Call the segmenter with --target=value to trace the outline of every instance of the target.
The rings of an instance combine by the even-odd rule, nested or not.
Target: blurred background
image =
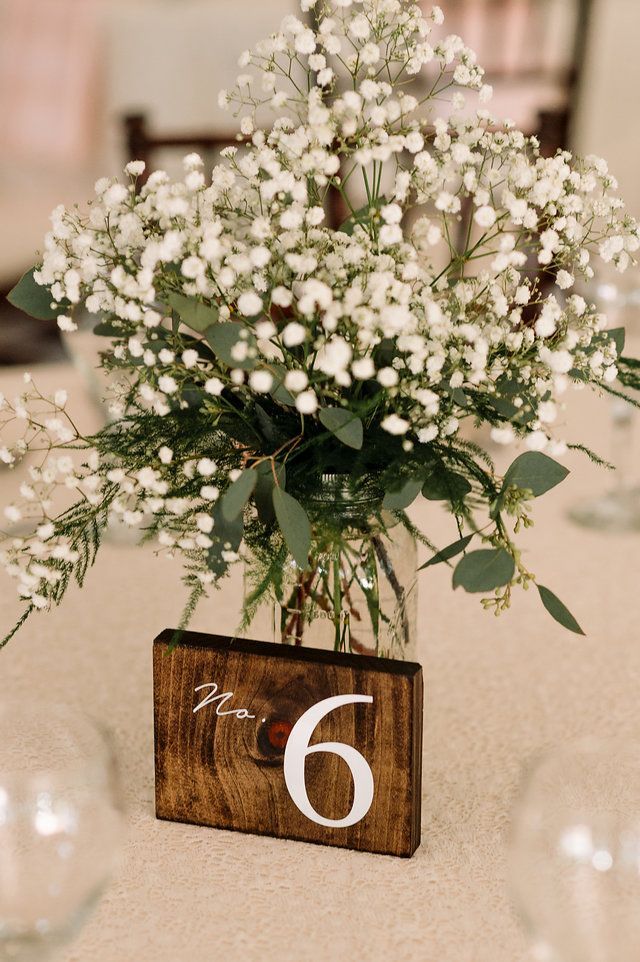
[[[233,118],[217,108],[217,91],[236,77],[238,53],[277,27],[283,15],[298,9],[296,0],[0,0],[0,290],[4,295],[32,263],[48,225],[49,212],[59,203],[85,203],[98,176],[118,173],[128,158],[143,158],[152,166],[170,167],[189,148],[211,151],[234,136]],[[639,0],[445,0],[446,30],[458,33],[475,49],[495,89],[494,114],[509,117],[528,132],[538,133],[547,154],[560,146],[606,154],[632,212],[640,216],[640,183],[636,168],[636,100],[640,82],[637,42],[640,32]],[[54,325],[29,320],[13,311],[2,297],[0,309],[0,365],[22,364],[61,358],[63,350]]]

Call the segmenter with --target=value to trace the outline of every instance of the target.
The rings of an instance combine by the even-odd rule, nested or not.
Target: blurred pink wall
[[[100,12],[98,0],[2,0],[0,28],[0,148],[3,160],[20,158],[41,159],[49,164],[82,163],[88,160],[95,142],[99,124],[96,107],[101,85]]]

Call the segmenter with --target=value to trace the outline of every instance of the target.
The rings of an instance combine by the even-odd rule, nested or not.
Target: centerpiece
[[[102,178],[87,212],[57,207],[37,267],[22,279],[10,296],[12,303],[73,333],[81,315],[96,317],[95,336],[104,340],[99,362],[110,378],[110,424],[88,438],[75,429],[64,391],[45,399],[29,379],[20,398],[0,397],[0,424],[22,423],[23,437],[0,448],[0,459],[12,466],[32,450],[44,452],[5,514],[9,523],[29,522],[28,534],[7,530],[2,558],[25,604],[24,616],[60,603],[72,578],[81,584],[110,522],[139,527],[160,551],[182,556],[189,597],[181,623],[184,629],[198,601],[241,558],[247,567],[243,627],[263,602],[276,605],[275,638],[289,644],[323,641],[337,650],[405,657],[415,638],[416,538],[431,547],[430,564],[452,564],[454,586],[482,594],[483,607],[499,612],[509,607],[514,587],[536,586],[546,609],[569,630],[582,631],[564,604],[525,567],[512,535],[530,524],[530,504],[569,473],[555,458],[580,445],[553,435],[558,412],[573,384],[609,394],[638,385],[638,362],[623,356],[623,331],[606,331],[607,320],[573,288],[593,275],[595,257],[625,271],[640,243],[638,225],[625,213],[606,163],[594,157],[575,161],[567,150],[543,158],[536,139],[494,119],[485,105],[491,94],[472,50],[444,31],[438,6],[425,18],[419,6],[399,0],[302,0],[302,17],[288,16],[276,33],[240,57],[241,76],[219,100],[239,117],[239,142],[225,150],[210,176],[195,153],[184,158],[184,178],[176,180],[135,160],[126,165],[127,182]],[[449,509],[459,530],[455,542],[440,548],[413,525],[406,511],[419,495]],[[497,442],[523,441],[526,449],[499,475],[486,451],[463,435],[464,422],[489,425]],[[78,497],[57,514],[54,497],[60,489]],[[328,212],[342,208],[343,223],[331,223]]]

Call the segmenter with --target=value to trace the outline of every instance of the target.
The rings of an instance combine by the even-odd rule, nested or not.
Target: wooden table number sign
[[[154,642],[154,682],[156,813],[159,818],[407,857],[412,855],[420,843],[422,711],[423,694],[422,671],[419,664],[188,632],[171,651],[172,630],[164,631]]]

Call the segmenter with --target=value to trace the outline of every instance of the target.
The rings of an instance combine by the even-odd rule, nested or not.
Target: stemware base
[[[615,532],[627,532],[640,531],[640,486],[620,491],[611,491],[601,496],[582,503],[572,508],[569,512],[569,517],[575,522],[581,526],[595,530]]]

